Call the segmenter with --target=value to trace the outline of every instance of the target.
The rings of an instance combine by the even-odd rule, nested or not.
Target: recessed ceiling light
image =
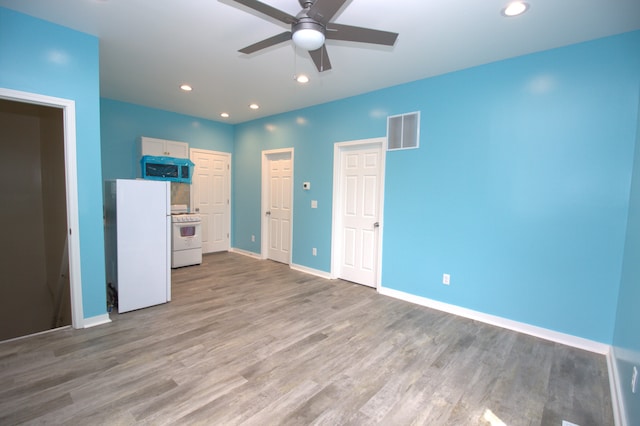
[[[296,77],[296,81],[299,83],[304,84],[309,82],[309,78],[307,75],[301,74],[297,76]]]
[[[229,116],[229,113],[224,112],[219,115],[223,118],[229,118],[230,114]]]
[[[510,3],[502,10],[502,14],[507,17],[512,17],[520,15],[524,13],[529,8],[529,4],[523,1],[514,1]]]
[[[193,90],[191,86],[187,84],[182,84],[181,86],[180,84],[180,89],[184,91],[189,92]]]
[[[259,109],[259,105],[255,103],[253,103],[249,105],[249,109],[250,108],[254,110],[255,110]]]

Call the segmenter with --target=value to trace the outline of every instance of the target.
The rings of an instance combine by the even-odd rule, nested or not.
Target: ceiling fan
[[[330,21],[347,0],[299,0],[302,10],[294,16],[256,0],[232,0],[291,26],[291,31],[284,32],[251,45],[239,50],[240,53],[250,54],[292,39],[295,45],[308,51],[319,72],[331,69],[331,64],[324,44],[325,39],[358,42],[382,45],[393,46],[397,38],[398,33],[377,30],[333,23]]]

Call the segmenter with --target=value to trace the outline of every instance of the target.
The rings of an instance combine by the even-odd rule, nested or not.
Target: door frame
[[[382,248],[384,224],[384,202],[387,137],[374,138],[340,142],[334,144],[333,196],[332,222],[331,261],[331,279],[339,278],[338,273],[340,269],[341,256],[343,252],[343,248],[342,239],[340,233],[342,222],[341,218],[342,210],[340,201],[343,189],[340,184],[341,180],[342,161],[341,160],[342,154],[345,150],[353,148],[364,148],[368,146],[372,146],[379,147],[382,153],[380,161],[380,186],[378,203],[379,213],[378,242],[376,260],[376,271],[375,284],[374,288],[378,291],[381,286],[382,258]]]
[[[288,264],[291,265],[293,252],[293,243],[294,197],[293,193],[295,188],[294,181],[294,148],[281,148],[283,149],[265,150],[262,151],[261,172],[261,181],[262,179],[261,191],[261,259],[268,259],[268,253],[269,229],[268,216],[264,213],[268,210],[270,190],[269,169],[269,157],[285,153],[290,153],[291,163],[291,170],[292,178],[291,183],[292,187],[290,192],[291,196],[290,204],[291,206],[290,232],[289,231],[290,238],[289,245],[290,249],[289,254]]]
[[[76,146],[76,118],[75,101],[66,99],[19,91],[4,88],[0,88],[0,98],[13,101],[52,107],[62,109],[63,117],[65,163],[66,197],[67,211],[69,270],[72,327],[76,329],[84,328],[85,324],[82,302],[82,289],[81,274],[79,228]]]
[[[189,148],[189,158],[192,162],[192,155],[197,152],[203,152],[209,154],[219,155],[227,157],[228,163],[228,171],[227,192],[228,196],[227,211],[227,229],[228,233],[227,244],[227,252],[231,249],[232,234],[231,219],[231,214],[232,194],[231,190],[232,186],[232,173],[231,169],[232,165],[232,154],[227,152],[209,150],[197,148]],[[194,207],[194,191],[190,191],[190,205]]]

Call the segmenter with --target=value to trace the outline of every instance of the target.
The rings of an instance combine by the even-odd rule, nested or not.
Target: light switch
[[[317,208],[318,204],[317,200],[312,200],[311,203],[311,208]]]

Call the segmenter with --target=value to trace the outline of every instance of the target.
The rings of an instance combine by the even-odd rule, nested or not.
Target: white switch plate
[[[442,283],[445,285],[449,285],[450,283],[450,274],[443,274]]]
[[[251,235],[251,241],[254,242],[255,242],[255,235]]]
[[[312,254],[313,256],[317,256],[317,248],[313,247],[315,248],[312,248]]]
[[[318,204],[317,200],[312,200],[311,203],[311,208],[317,208]]]

